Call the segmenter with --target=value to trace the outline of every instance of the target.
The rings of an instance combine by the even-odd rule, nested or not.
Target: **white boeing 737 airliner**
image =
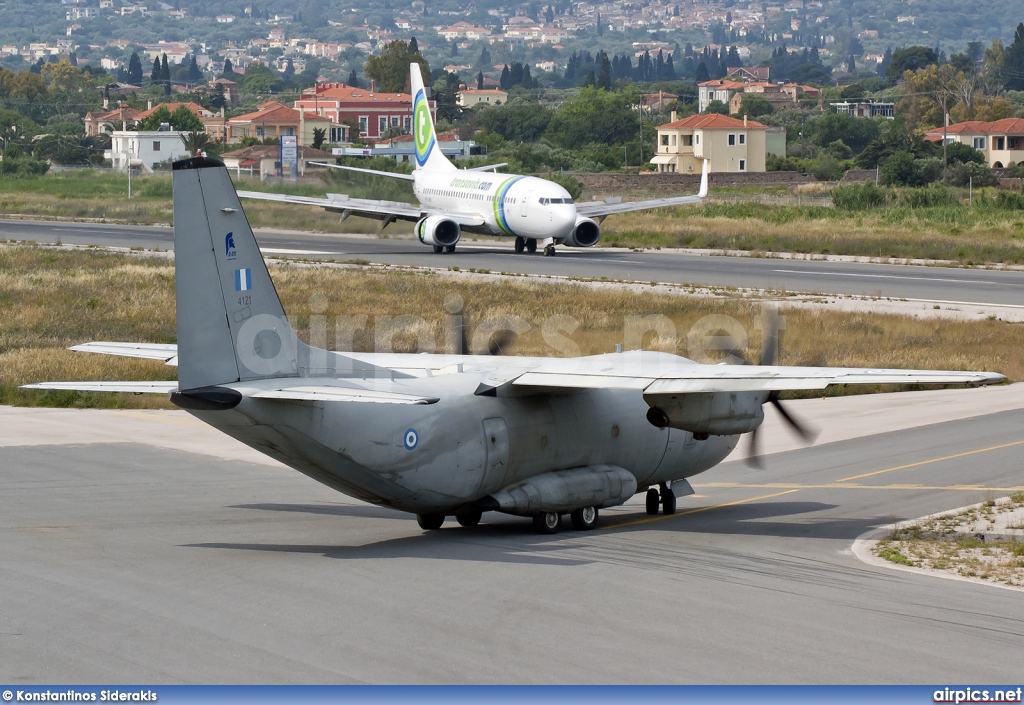
[[[410,67],[413,102],[413,131],[416,165],[412,175],[328,164],[324,166],[411,181],[419,206],[395,202],[353,198],[339,194],[328,194],[326,199],[247,191],[238,191],[239,197],[319,206],[342,215],[342,220],[352,215],[382,220],[381,230],[396,219],[414,222],[418,239],[438,252],[454,252],[462,232],[515,237],[516,252],[536,252],[538,240],[542,242],[545,255],[554,255],[556,243],[576,247],[593,247],[600,239],[600,224],[607,215],[700,202],[706,195],[708,186],[708,163],[706,159],[698,195],[630,202],[599,201],[575,204],[569,193],[557,183],[533,176],[487,173],[503,164],[460,170],[446,158],[439,148],[419,65],[413,62]]]

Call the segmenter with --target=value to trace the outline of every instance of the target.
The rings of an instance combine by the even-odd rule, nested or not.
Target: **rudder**
[[[415,149],[416,169],[426,169],[438,171],[452,171],[457,169],[442,153],[437,142],[435,129],[419,65],[415,62],[410,64],[410,84],[413,97],[413,119],[412,124]]]

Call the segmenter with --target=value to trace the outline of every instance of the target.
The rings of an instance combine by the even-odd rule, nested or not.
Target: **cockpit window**
[[[543,205],[552,204],[570,204],[573,202],[571,198],[545,198],[540,200]]]

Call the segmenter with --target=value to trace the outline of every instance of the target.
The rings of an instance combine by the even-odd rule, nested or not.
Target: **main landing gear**
[[[515,253],[521,253],[526,252],[532,254],[536,252],[537,248],[537,243],[536,239],[530,239],[518,236],[515,239]]]
[[[437,254],[444,253],[454,253],[456,250],[456,245],[445,246],[435,245],[433,247],[433,252]]]
[[[596,528],[600,511],[595,507],[584,507],[571,512],[570,519],[574,529],[584,531]],[[540,534],[548,535],[557,533],[561,527],[562,517],[559,512],[544,512],[533,517],[533,525],[536,532]]]
[[[650,488],[646,495],[646,512],[650,515],[657,515],[660,508],[665,515],[673,515],[676,511],[676,497],[672,490],[664,483],[659,486],[659,489]]]

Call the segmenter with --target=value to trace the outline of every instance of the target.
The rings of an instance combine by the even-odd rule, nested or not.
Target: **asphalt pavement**
[[[293,683],[574,683],[578,682],[731,683],[1017,683],[1024,646],[1024,601],[1020,592],[863,565],[849,550],[854,539],[878,526],[1007,494],[1024,485],[1024,410],[1005,411],[771,454],[760,471],[729,462],[694,479],[697,495],[682,500],[676,516],[646,516],[642,497],[602,514],[599,530],[538,537],[525,519],[488,514],[480,526],[423,533],[411,516],[353,501],[277,464],[218,457],[229,440],[190,432],[195,421],[174,412],[5,411],[35,419],[0,449],[0,596],[0,681],[7,683]],[[141,415],[194,437],[191,451],[149,445],[133,419]],[[124,432],[124,442],[67,443],[107,417]]]
[[[514,253],[511,238],[461,242],[456,253],[439,256],[415,240],[403,238],[380,239],[363,235],[330,235],[266,230],[256,234],[264,254],[431,267],[450,267],[541,275],[761,289],[858,296],[862,295],[931,302],[993,304],[1024,307],[1024,271],[919,266],[699,255],[670,251],[635,252],[608,248],[579,249],[562,247],[555,258]],[[173,250],[172,228],[47,221],[0,220],[0,239],[113,247]]]

